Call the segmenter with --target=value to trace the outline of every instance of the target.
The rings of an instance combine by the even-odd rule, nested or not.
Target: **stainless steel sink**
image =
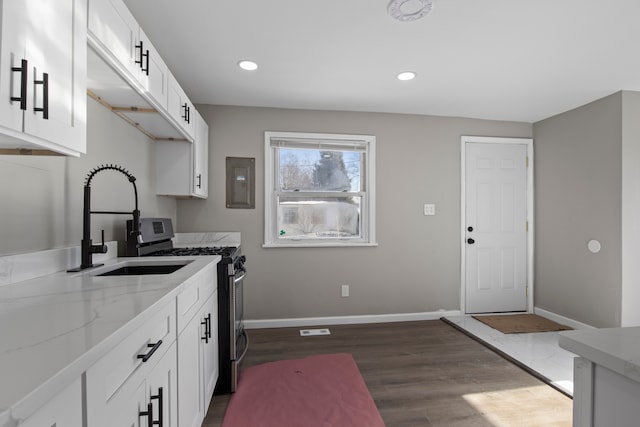
[[[126,266],[122,267],[97,275],[98,276],[117,276],[140,275],[166,274],[170,274],[185,266],[183,265],[158,265],[154,266],[146,265],[140,265],[138,266]]]
[[[125,261],[99,268],[89,273],[93,276],[126,276],[149,275],[163,275],[170,274],[180,269],[192,261],[173,261],[134,260],[130,261]]]

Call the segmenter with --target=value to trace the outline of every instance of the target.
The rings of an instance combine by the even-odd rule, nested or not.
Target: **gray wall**
[[[535,306],[598,327],[619,327],[621,318],[622,248],[621,234],[622,230],[622,93],[617,93],[600,100],[533,124],[535,159],[535,217],[536,225],[535,248]],[[587,250],[587,241],[597,239],[602,243],[602,250],[596,255]]]
[[[140,210],[144,216],[167,216],[175,219],[177,210],[175,199],[155,196],[155,158],[153,141],[116,116],[92,99],[88,99],[87,154],[79,158],[68,157],[0,156],[0,254],[27,252],[80,244],[82,229],[83,187],[85,178],[90,170],[103,163],[111,163],[123,166],[137,178]],[[125,176],[117,172],[105,171],[95,176],[92,182],[92,209],[101,210],[132,211],[134,204],[132,187]],[[105,215],[92,215],[93,242],[100,241],[100,230],[104,228],[106,240],[124,240],[124,222],[129,216]]]
[[[638,242],[640,238],[640,169],[639,165],[640,151],[640,92],[623,91],[622,96],[623,113],[622,120],[622,232],[622,309],[621,326],[640,326],[640,310],[638,310],[638,302],[640,300],[640,249]]]
[[[205,200],[178,200],[178,231],[241,231],[243,250],[247,256],[250,275],[246,283],[246,318],[251,319],[268,319],[328,316],[429,312],[441,309],[456,310],[460,308],[460,141],[461,135],[532,137],[531,124],[424,116],[217,106],[198,106],[210,129],[209,198]],[[378,248],[262,248],[264,223],[264,134],[266,130],[367,134],[377,137],[376,193]],[[225,209],[225,160],[227,156],[256,158],[257,193],[255,210]],[[422,216],[423,203],[436,203],[436,217]],[[350,284],[351,297],[340,298],[341,284]]]

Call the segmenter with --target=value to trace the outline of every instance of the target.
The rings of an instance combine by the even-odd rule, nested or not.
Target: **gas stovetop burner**
[[[204,246],[182,247],[174,247],[172,240],[174,236],[172,223],[170,218],[141,218],[139,225],[140,234],[138,239],[132,238],[133,222],[130,220],[127,221],[127,256],[194,256],[217,255],[221,255],[224,261],[229,262],[234,261],[242,255],[239,246]]]

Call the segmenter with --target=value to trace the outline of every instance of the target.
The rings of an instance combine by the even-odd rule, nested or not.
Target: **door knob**
[[[467,241],[468,244],[474,244],[475,242],[475,240],[471,238],[468,238]]]
[[[469,226],[467,230],[470,232],[474,231],[473,230],[473,227],[471,226]]]

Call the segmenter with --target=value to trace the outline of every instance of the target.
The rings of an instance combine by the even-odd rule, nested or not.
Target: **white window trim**
[[[376,246],[375,221],[375,136],[369,135],[334,134],[290,132],[280,132],[266,131],[264,139],[265,143],[265,191],[264,195],[265,205],[265,230],[263,247],[267,248],[280,247],[351,247]],[[312,241],[307,239],[279,241],[275,238],[275,233],[277,217],[276,211],[277,207],[274,195],[277,190],[278,180],[278,174],[275,168],[275,151],[271,145],[271,139],[320,140],[327,140],[329,144],[333,141],[341,143],[351,142],[360,144],[365,143],[367,147],[365,170],[366,196],[363,201],[363,206],[366,210],[366,215],[363,215],[361,225],[363,233],[363,239],[355,242],[351,239],[334,239],[318,241]]]

